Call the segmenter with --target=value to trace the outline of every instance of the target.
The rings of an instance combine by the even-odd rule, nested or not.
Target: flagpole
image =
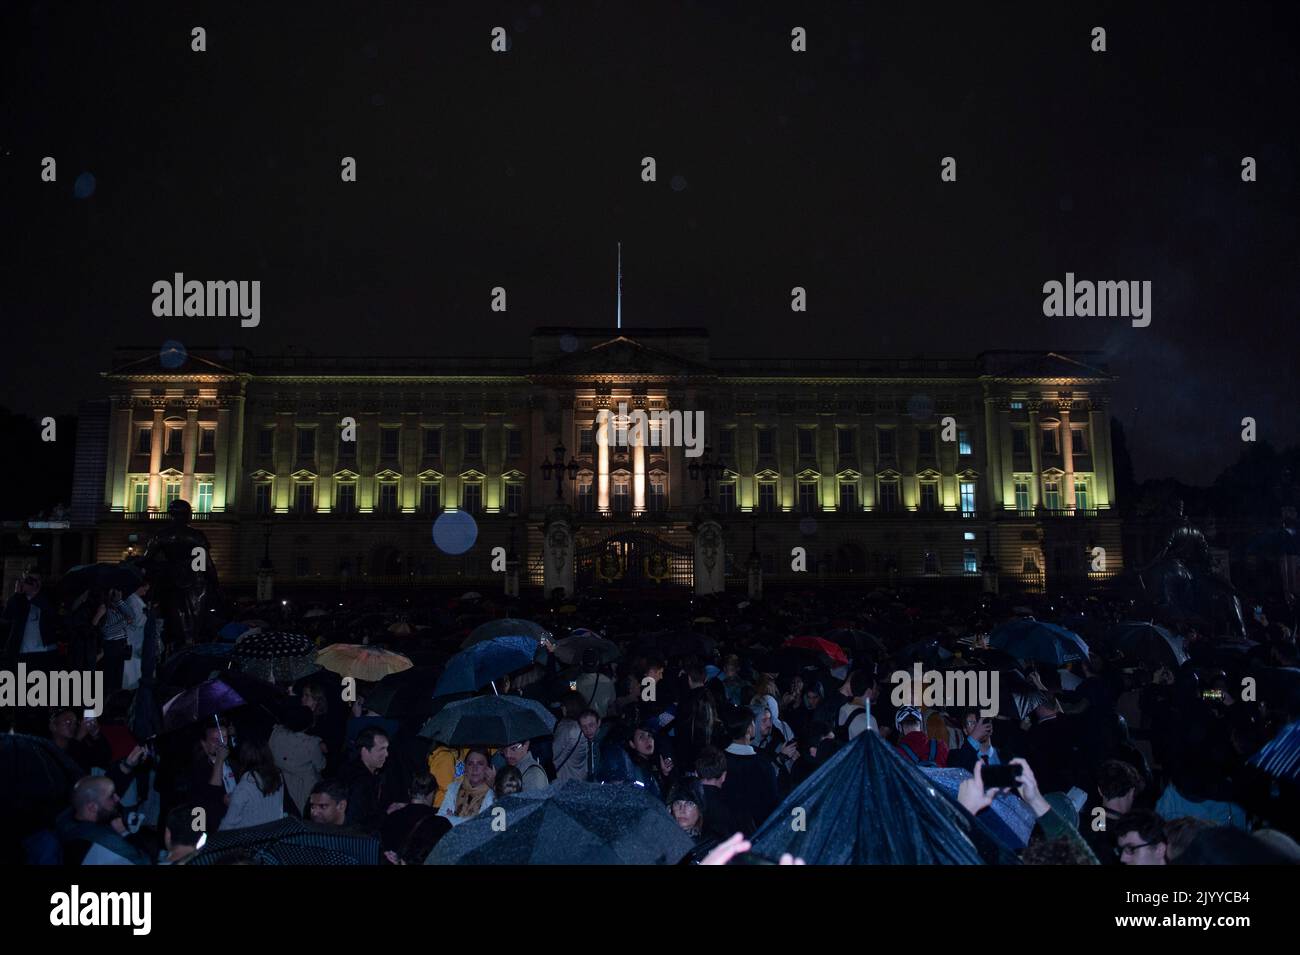
[[[621,240],[618,244],[618,260],[617,283],[617,301],[616,314],[617,328],[621,330],[621,297],[622,289],[621,266]]]

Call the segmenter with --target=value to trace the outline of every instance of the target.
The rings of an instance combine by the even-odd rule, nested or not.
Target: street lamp
[[[726,465],[722,462],[713,462],[711,448],[706,445],[701,460],[692,459],[687,468],[688,474],[692,481],[697,481],[702,477],[704,481],[704,499],[709,499],[711,495],[711,484],[714,479],[720,479],[726,470]]]
[[[567,471],[568,480],[575,480],[580,465],[571,456],[566,467],[564,460],[567,452],[562,443],[557,445],[553,450],[554,461],[547,460],[542,463],[541,468],[545,480],[549,480],[554,476],[556,483],[556,501],[563,501],[563,481]]]

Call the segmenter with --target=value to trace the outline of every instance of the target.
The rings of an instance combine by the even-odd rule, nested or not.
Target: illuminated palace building
[[[99,561],[139,552],[176,497],[191,501],[224,582],[250,585],[268,553],[278,587],[493,583],[492,548],[500,546],[520,558],[522,587],[541,587],[543,524],[559,493],[577,515],[574,561],[577,587],[691,585],[692,523],[703,506],[716,508],[725,536],[728,584],[743,588],[753,553],[767,584],[949,581],[976,588],[995,566],[1001,587],[1084,586],[1121,570],[1120,525],[1114,502],[1107,390],[1112,380],[1092,354],[996,352],[961,360],[800,359],[747,360],[712,356],[707,332],[697,329],[541,328],[533,335],[530,358],[340,358],[250,355],[242,350],[194,351],[178,363],[157,352],[119,350],[106,377],[110,398],[83,406],[76,510],[93,524]],[[645,443],[608,447],[596,430],[601,409],[617,414],[621,403],[630,410],[703,412],[706,452],[666,443],[656,426]],[[433,524],[448,511],[477,530],[474,546],[450,555],[435,542]],[[805,547],[806,571],[793,571],[791,551]],[[550,466],[563,447],[563,469]]]

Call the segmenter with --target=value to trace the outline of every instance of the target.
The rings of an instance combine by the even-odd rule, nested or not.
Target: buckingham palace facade
[[[559,494],[576,513],[579,582],[598,586],[588,572],[602,552],[652,547],[680,557],[690,548],[692,521],[706,499],[725,529],[729,581],[741,586],[752,554],[770,583],[971,580],[994,565],[1002,583],[1032,587],[1097,583],[1123,569],[1109,427],[1109,376],[1094,353],[991,352],[965,359],[788,358],[755,360],[714,356],[703,329],[549,328],[535,331],[529,358],[256,356],[241,349],[198,349],[180,356],[120,348],[104,378],[109,395],[83,408],[82,432],[92,437],[78,460],[76,511],[93,526],[96,560],[115,561],[141,550],[174,498],[190,501],[225,583],[250,582],[268,555],[278,584],[332,587],[470,583],[491,585],[491,549],[502,546],[520,558],[523,586],[541,587],[542,521]],[[598,438],[597,421],[620,408],[703,415],[706,453],[652,440],[611,447]],[[434,522],[447,513],[472,515],[475,543],[465,554],[449,554],[435,542]],[[651,586],[690,585],[691,561],[673,559]],[[807,570],[791,569],[794,547],[804,547]],[[563,449],[563,468],[542,470]]]

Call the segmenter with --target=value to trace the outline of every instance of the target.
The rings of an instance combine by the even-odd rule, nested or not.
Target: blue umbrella
[[[1266,744],[1248,760],[1248,764],[1257,768],[1277,779],[1300,782],[1300,720],[1286,725],[1274,739]]]
[[[538,641],[551,638],[551,634],[547,629],[532,621],[510,618],[503,618],[486,622],[474,628],[461,645],[463,649],[482,642],[505,636],[519,636],[530,637]]]
[[[1003,793],[996,797],[989,809],[980,814],[980,821],[1005,845],[1014,851],[1022,850],[1027,844],[1036,822],[1034,811],[1019,796],[1009,793]],[[935,786],[956,799],[961,783],[972,777],[972,772],[959,768],[917,767]]]
[[[1086,643],[1076,634],[1060,626],[1030,618],[1011,620],[995,629],[990,636],[989,643],[991,647],[1001,650],[1018,659],[1025,660],[1035,660],[1057,666],[1080,660],[1086,660],[1090,652]]]
[[[455,693],[474,692],[510,673],[529,667],[533,664],[539,645],[535,638],[520,636],[502,636],[475,644],[458,653],[449,660],[433,694],[435,698]]]
[[[242,622],[234,621],[225,625],[218,631],[218,635],[224,640],[231,641],[235,640],[246,631],[252,628],[247,624]]]

